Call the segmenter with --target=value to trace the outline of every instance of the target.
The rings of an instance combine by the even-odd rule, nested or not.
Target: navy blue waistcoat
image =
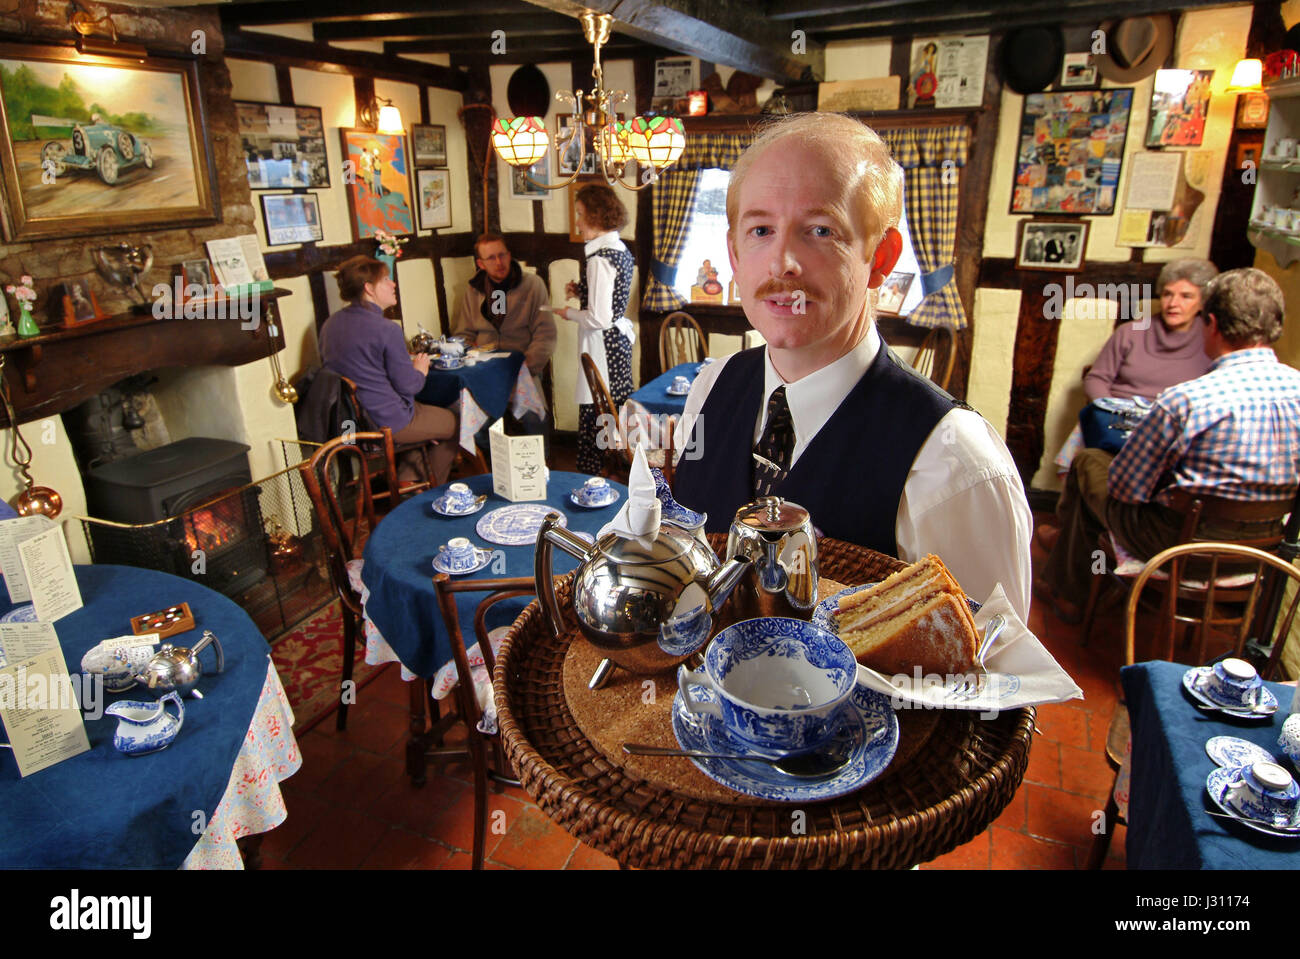
[[[816,526],[826,535],[896,556],[895,527],[899,501],[914,459],[939,420],[955,406],[967,407],[907,366],[883,344],[875,359],[827,422],[818,431],[789,473],[771,492],[808,509]],[[764,385],[764,350],[760,347],[738,353],[726,362],[706,400],[676,474],[673,497],[690,508],[708,513],[707,532],[727,532],[737,508],[752,501],[753,436]]]

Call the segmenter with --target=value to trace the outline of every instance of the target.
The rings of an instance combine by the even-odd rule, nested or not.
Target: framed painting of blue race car
[[[211,223],[217,220],[218,197],[194,61],[153,57],[142,60],[80,55],[71,48],[0,44],[0,162],[3,166],[6,237],[16,240]]]

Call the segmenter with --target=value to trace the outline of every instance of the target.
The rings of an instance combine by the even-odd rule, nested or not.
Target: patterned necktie
[[[763,432],[753,450],[754,461],[753,490],[755,496],[766,496],[787,474],[795,441],[793,422],[785,394],[785,386],[780,386],[772,393],[768,401]]]

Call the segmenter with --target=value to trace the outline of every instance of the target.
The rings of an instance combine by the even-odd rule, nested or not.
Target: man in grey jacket
[[[538,378],[556,348],[556,324],[550,311],[550,298],[545,283],[536,274],[524,272],[512,259],[503,238],[496,234],[484,234],[476,240],[476,264],[479,270],[470,281],[460,302],[452,332],[476,334],[479,346],[487,346],[495,339],[500,349],[523,352],[529,372]]]

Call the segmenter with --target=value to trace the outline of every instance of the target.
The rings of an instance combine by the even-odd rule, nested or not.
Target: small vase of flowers
[[[20,307],[20,317],[17,326],[17,334],[22,337],[29,337],[39,335],[40,331],[31,314],[31,308],[35,301],[37,293],[32,286],[34,281],[30,275],[22,275],[19,284],[10,284],[5,287],[6,292],[12,294],[18,302]]]

